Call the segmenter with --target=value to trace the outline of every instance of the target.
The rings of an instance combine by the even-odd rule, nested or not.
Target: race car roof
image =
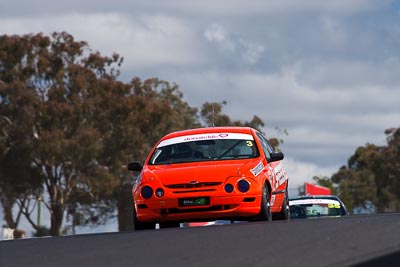
[[[245,133],[250,134],[256,129],[250,128],[252,127],[231,126],[226,126],[224,127],[210,127],[196,128],[177,131],[170,133],[163,137],[163,139],[171,138],[179,136],[192,135],[198,134],[215,133],[221,133],[225,132],[236,133]]]
[[[233,133],[223,132],[221,133],[207,133],[195,134],[191,135],[179,136],[163,140],[157,145],[157,147],[161,147],[173,144],[189,142],[196,141],[204,141],[208,140],[225,139],[249,140],[254,140],[253,136],[251,134],[239,133]]]

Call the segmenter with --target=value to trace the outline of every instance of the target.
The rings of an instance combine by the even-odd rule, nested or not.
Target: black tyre
[[[140,230],[144,230],[155,229],[156,223],[140,222],[137,217],[136,214],[136,210],[134,205],[133,210],[133,230],[135,231]]]
[[[288,190],[286,190],[285,193],[284,200],[282,204],[282,207],[280,212],[273,215],[273,220],[289,220],[290,218],[290,212],[289,203]]]
[[[270,193],[267,184],[265,184],[263,188],[262,193],[261,208],[260,212],[255,218],[256,221],[271,221],[272,219],[271,209],[270,200]]]

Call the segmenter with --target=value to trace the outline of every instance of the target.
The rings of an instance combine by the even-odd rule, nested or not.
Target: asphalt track
[[[27,266],[66,266],[70,267],[87,266],[140,266],[144,267],[161,266],[273,266],[353,266],[361,267],[374,266],[400,266],[400,214],[381,214],[377,215],[350,216],[342,218],[281,221],[266,223],[242,223],[201,227],[151,230],[131,232],[96,234],[0,241],[0,267]]]

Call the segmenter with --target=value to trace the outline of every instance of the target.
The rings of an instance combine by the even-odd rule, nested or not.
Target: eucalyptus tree
[[[386,130],[387,140],[387,145],[379,146],[372,144],[368,144],[358,147],[353,154],[348,160],[347,166],[342,166],[331,178],[334,183],[338,184],[338,194],[348,207],[362,207],[366,208],[371,202],[375,207],[377,212],[396,211],[400,210],[400,185],[398,177],[400,177],[400,128],[392,128]]]
[[[39,34],[0,36],[0,178],[0,199],[8,210],[5,214],[9,226],[15,226],[16,222],[11,211],[14,203],[26,203],[21,201],[27,196],[37,198],[45,194],[45,205],[48,209],[51,217],[50,235],[60,235],[63,221],[66,213],[76,214],[78,206],[110,202],[100,206],[113,207],[112,203],[119,199],[121,187],[133,179],[124,166],[129,161],[135,159],[143,160],[151,147],[161,136],[171,131],[199,126],[196,108],[190,107],[184,100],[178,85],[152,78],[143,81],[136,77],[126,84],[118,79],[123,58],[117,54],[107,57],[91,50],[86,42],[74,40],[73,36],[65,32],[55,33],[50,36]],[[32,218],[27,204],[21,211],[36,230],[39,227]],[[119,203],[119,207],[133,203]]]
[[[21,184],[29,184],[33,181],[39,181],[47,195],[44,202],[49,211],[51,218],[50,235],[60,235],[66,208],[73,202],[84,200],[94,201],[111,196],[118,181],[113,172],[116,167],[114,158],[118,158],[118,154],[110,148],[112,143],[110,139],[111,133],[120,127],[112,123],[116,121],[115,112],[123,110],[130,92],[130,86],[116,80],[120,72],[116,69],[122,62],[122,58],[115,54],[110,57],[103,57],[97,52],[91,51],[86,42],[77,42],[70,34],[63,32],[45,36],[41,34],[17,36],[4,35],[0,37],[0,107],[2,118],[1,122],[4,127],[0,137],[3,169],[29,169],[34,175],[27,173],[17,176],[13,175],[11,181],[15,182],[16,177],[21,177]],[[25,157],[10,164],[7,160],[16,148],[25,148]],[[37,228],[29,214],[26,213],[28,220]],[[102,158],[108,148],[108,158]],[[7,188],[2,184],[2,189]]]

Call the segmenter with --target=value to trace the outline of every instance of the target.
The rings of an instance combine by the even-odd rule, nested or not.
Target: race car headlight
[[[249,190],[250,186],[249,182],[244,179],[243,179],[239,181],[237,185],[239,191],[243,193],[247,192]]]
[[[163,197],[164,195],[164,190],[161,188],[157,188],[155,192],[155,195],[158,197]]]
[[[234,187],[233,186],[232,184],[226,184],[224,188],[227,193],[229,193],[233,192]]]
[[[141,194],[143,198],[147,199],[151,198],[153,194],[153,190],[152,188],[148,186],[144,186],[141,191]]]

